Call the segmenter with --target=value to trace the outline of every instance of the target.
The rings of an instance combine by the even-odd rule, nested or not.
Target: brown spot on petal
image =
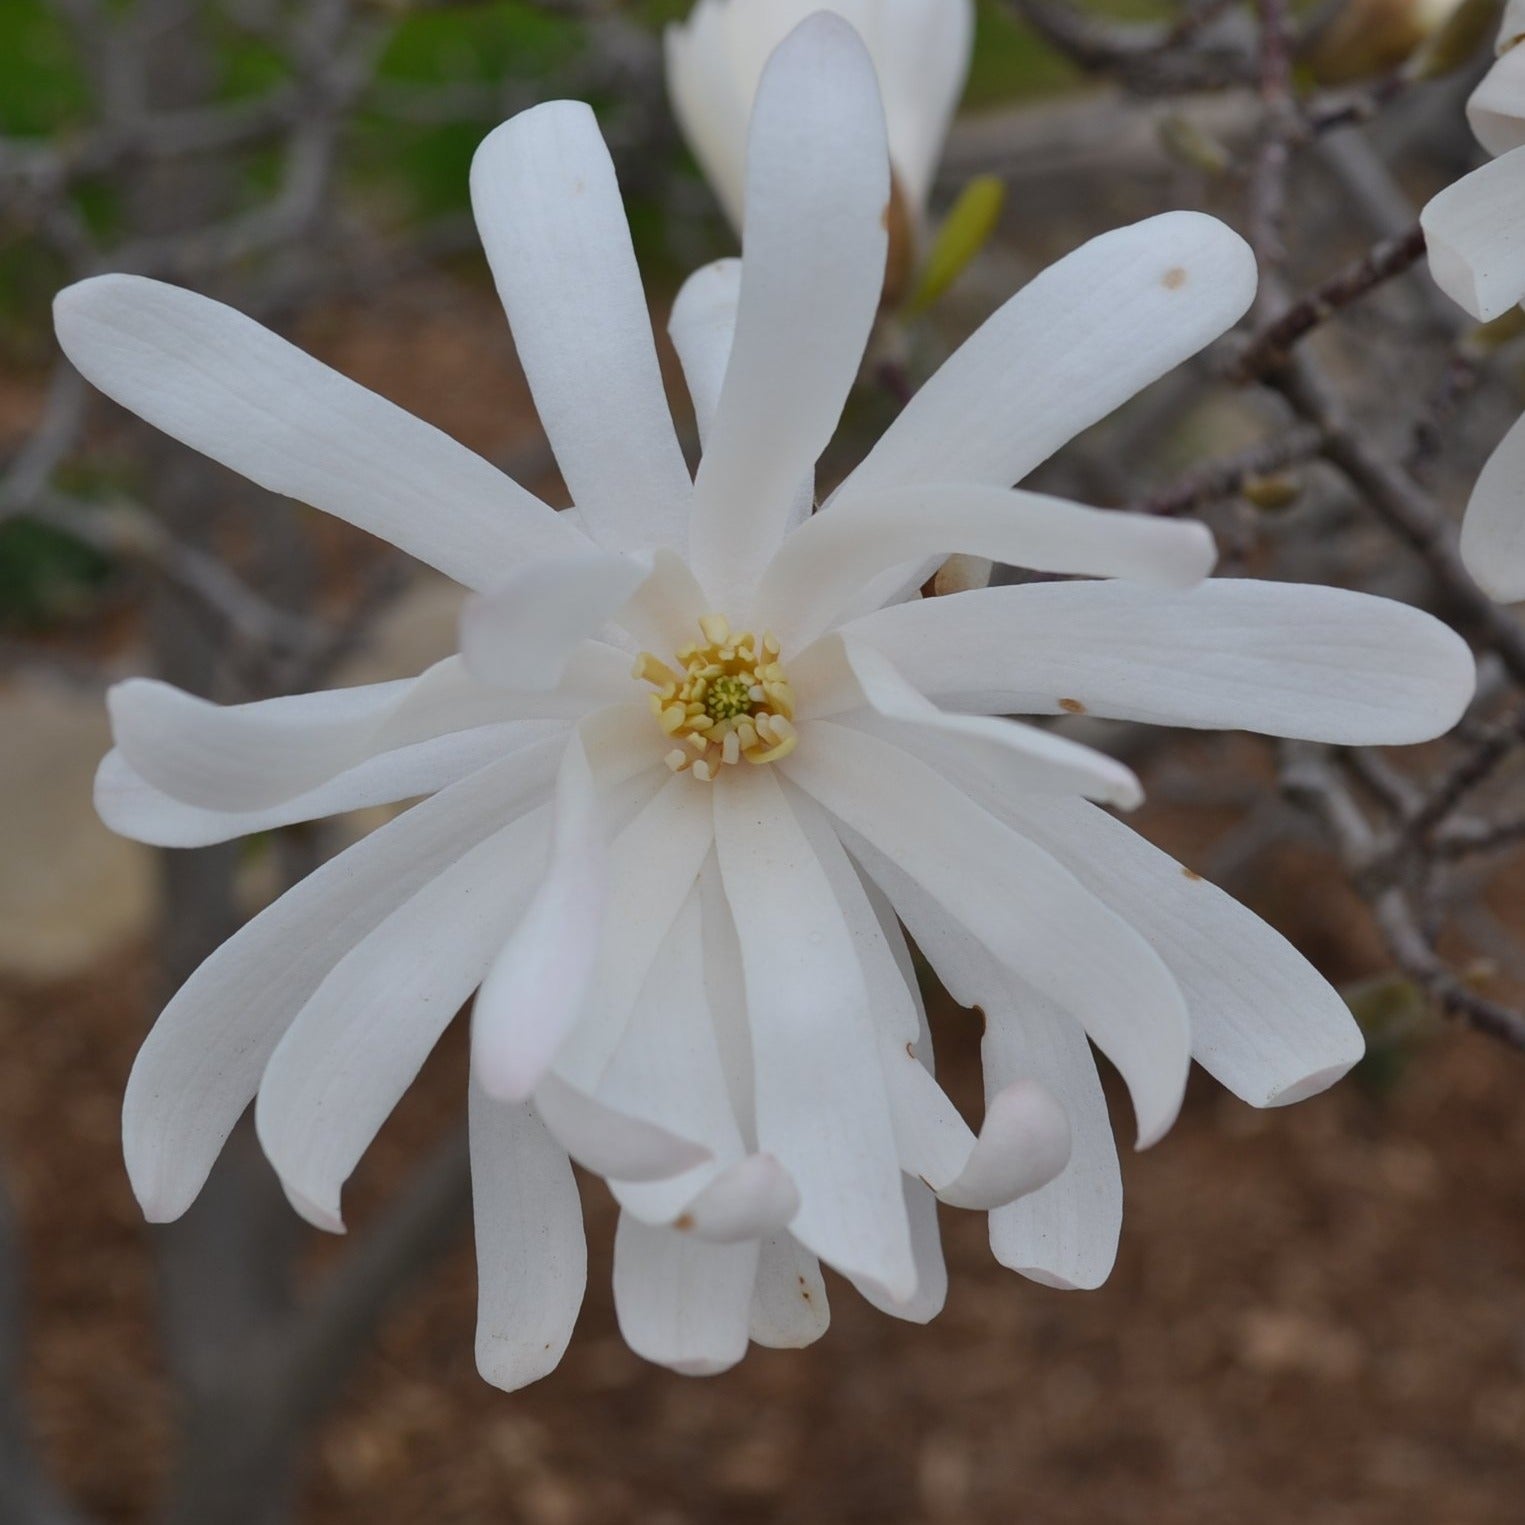
[[[913,1042],[908,1041],[904,1046],[909,1057],[915,1058],[915,1051]]]
[[[693,1217],[690,1213],[685,1212],[676,1219],[674,1221],[673,1227],[680,1231],[688,1231],[692,1229],[695,1221]]]
[[[1187,272],[1183,267],[1177,266],[1167,270],[1162,279],[1162,284],[1169,290],[1176,290],[1182,287],[1187,281]]]
[[[1068,697],[1058,699],[1058,707],[1067,713],[1079,715],[1087,712],[1085,704],[1077,699]]]
[[[1189,880],[1194,881],[1201,881],[1203,877],[1201,874],[1188,867],[1182,866],[1182,874]]]

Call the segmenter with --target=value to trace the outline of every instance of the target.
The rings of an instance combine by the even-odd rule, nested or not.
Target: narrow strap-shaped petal
[[[578,1189],[568,1158],[530,1106],[495,1103],[473,1085],[469,1102],[472,1188],[478,1282],[476,1361],[481,1376],[495,1386],[512,1392],[555,1370],[569,1342],[586,1286],[586,1248]]]
[[[1089,508],[1038,494],[979,485],[939,483],[834,499],[828,511],[813,516],[793,531],[771,563],[757,598],[770,626],[790,650],[815,638],[856,601],[865,583],[900,565],[964,553],[1048,573],[1123,578],[1166,586],[1189,586],[1210,575],[1217,553],[1210,533],[1201,523]]]
[[[1500,155],[1525,145],[1525,53],[1515,46],[1502,54],[1476,88],[1466,104],[1468,121],[1477,139],[1491,154]]]
[[[997,311],[925,384],[839,491],[842,498],[920,483],[961,481],[1009,488],[1072,438],[1222,334],[1246,311],[1256,292],[1254,256],[1241,238],[1222,223],[1198,212],[1174,211],[1103,234],[1041,273]]]
[[[734,341],[720,399],[695,484],[691,548],[694,571],[718,606],[744,618],[755,584],[786,530],[797,491],[831,438],[858,370],[878,306],[884,267],[889,180],[883,116],[871,63],[854,29],[837,17],[819,12],[797,28],[772,56],[760,83],[751,125],[743,270]]]
[[[105,275],[66,288],[55,300],[55,321],[61,346],[79,371],[97,388],[159,429],[273,492],[300,500],[384,539],[469,587],[490,587],[524,558],[574,550],[587,542],[575,527],[476,454],[426,423],[332,370],[230,307],[180,288],[132,275]]]
[[[651,566],[629,557],[593,549],[572,555],[526,562],[490,592],[468,599],[461,616],[461,654],[468,671],[480,682],[511,690],[550,693],[562,682],[574,652],[613,619],[651,574]]]
[[[1106,717],[1186,727],[1236,729],[1342,744],[1395,745],[1430,739],[1447,731],[1462,715],[1475,687],[1475,661],[1462,637],[1425,612],[1382,598],[1332,587],[1217,578],[1187,591],[1166,591],[1116,581],[1037,584],[986,589],[887,608],[843,628],[843,635],[879,649],[918,691],[949,708],[997,714],[1087,712]]]
[[[802,1349],[819,1339],[829,1326],[830,1314],[826,1288],[818,1260],[787,1233],[778,1233],[761,1241],[749,1323],[750,1340],[767,1348]]]
[[[561,1079],[554,1071],[546,1074],[535,1091],[534,1107],[568,1154],[586,1169],[611,1179],[633,1181],[657,1181],[687,1171],[707,1161],[708,1151],[696,1141],[683,1138],[645,1120],[616,1109]]]
[[[902,1192],[911,1241],[916,1280],[915,1291],[908,1298],[894,1298],[870,1279],[858,1276],[848,1277],[855,1289],[873,1306],[884,1313],[907,1322],[925,1324],[937,1316],[945,1305],[948,1283],[947,1270],[942,1250],[935,1195],[925,1183],[902,1176]]]
[[[993,1098],[1014,1083],[1035,1079],[1059,1100],[1070,1125],[1071,1149],[1067,1165],[1052,1182],[990,1213],[991,1244],[998,1261],[1031,1279],[1060,1288],[1092,1288],[1104,1283],[1114,1263],[1122,1218],[1122,1183],[1107,1105],[1091,1050],[1081,1026],[1030,986],[1012,975],[965,929],[884,856],[869,851],[864,861],[956,1001],[984,1011],[983,1060],[986,1098]]]
[[[1484,592],[1502,604],[1525,600],[1525,416],[1513,425],[1483,467],[1474,485],[1461,527],[1460,552],[1465,565]],[[1514,50],[1525,56],[1525,47]]]
[[[152,786],[137,773],[116,748],[107,753],[96,773],[94,805],[103,822],[118,834],[159,847],[196,847],[222,842],[287,825],[433,794],[501,759],[510,752],[565,731],[567,721],[501,723],[448,734],[379,754],[339,773],[326,782],[279,805],[256,811],[217,811],[182,803]]]
[[[1070,1141],[1067,1118],[1055,1098],[1035,1080],[1017,1080],[991,1096],[979,1135],[973,1134],[945,1093],[913,1053],[886,1045],[884,1063],[902,1169],[930,1186],[942,1201],[961,1208],[989,1211],[1048,1184],[1063,1170],[1069,1159]]]
[[[648,1225],[622,1212],[615,1237],[613,1282],[616,1314],[623,1339],[638,1356],[689,1376],[715,1374],[736,1364],[746,1354],[750,1308],[758,1258],[757,1239],[727,1244],[710,1243],[673,1229]]]
[[[926,699],[900,675],[892,663],[871,645],[843,638],[843,654],[870,710],[879,719],[866,725],[891,740],[921,734],[937,737],[956,747],[964,764],[1003,788],[1047,794],[1078,794],[1130,810],[1143,799],[1143,788],[1130,769],[1105,754],[1048,731],[1012,720],[947,713]]]
[[[1081,801],[999,799],[984,791],[982,801],[1024,835],[1048,850],[1149,940],[1181,985],[1191,1017],[1193,1058],[1243,1100],[1257,1106],[1285,1105],[1324,1090],[1349,1070],[1364,1054],[1363,1035],[1338,993],[1281,934],[1216,886],[1187,870],[1123,823]]]
[[[540,417],[574,501],[593,536],[610,551],[684,544],[692,486],[669,413],[642,285],[611,159],[590,108],[579,102],[553,100],[520,113],[488,135],[478,149],[471,169],[471,194],[476,221]]]
[[[718,406],[735,334],[737,309],[740,297],[742,268],[740,260],[725,259],[700,268],[681,287],[669,316],[669,332],[678,353],[693,406],[702,447],[706,445]],[[813,506],[814,474],[813,463],[796,489],[785,529],[805,521]]]
[[[1419,215],[1425,233],[1431,274],[1443,291],[1477,320],[1487,322],[1501,316],[1525,297],[1525,149],[1516,148],[1461,178],[1434,196]]]
[[[791,1230],[807,1247],[844,1273],[871,1280],[898,1300],[915,1291],[915,1276],[888,1107],[862,971],[832,887],[770,769],[738,768],[714,790],[715,842],[720,871],[739,937],[753,1049],[758,1144],[790,1171],[802,1201]]]
[[[541,806],[480,843],[434,877],[339,961],[281,1038],[262,1077],[255,1112],[258,1136],[293,1205],[316,1227],[342,1232],[341,1187],[424,1063],[445,1028],[471,994],[528,901],[544,851],[548,812]]]
[[[670,778],[654,799],[615,838],[610,849],[608,903],[618,911],[606,920],[591,988],[580,1022],[572,1029],[555,1062],[561,1078],[594,1095],[625,1034],[627,1024],[669,931],[687,901],[714,838],[709,793],[682,775]]]
[[[604,706],[634,698],[625,655],[590,642],[572,663],[564,684],[554,692],[512,694],[484,685],[469,674],[458,657],[447,658],[411,681],[223,707],[152,679],[131,679],[113,686],[107,697],[116,742],[131,767],[149,783],[184,803],[217,810],[258,811],[289,803],[371,757],[444,734],[525,718],[576,719]]]
[[[341,958],[382,921],[482,838],[533,804],[548,786],[562,747],[552,740],[526,748],[414,807],[322,866],[241,929],[202,964],[165,1008],[136,1058],[123,1103],[124,1152],[134,1190],[150,1221],[174,1220],[190,1205],[238,1118],[252,1099],[270,1055],[290,1024]]]
[[[1012,831],[923,762],[885,742],[831,722],[814,722],[807,742],[784,762],[789,777],[854,833],[892,861],[999,959],[1074,1015],[1122,1073],[1134,1102],[1141,1148],[1158,1140],[1173,1122],[1181,1101],[1190,1059],[1190,1037],[1184,1001],[1171,975],[1147,942],[1049,855]]]

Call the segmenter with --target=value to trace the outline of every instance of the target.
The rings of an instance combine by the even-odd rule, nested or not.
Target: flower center
[[[732,632],[724,615],[711,613],[699,619],[703,641],[687,645],[676,653],[676,668],[645,651],[638,658],[632,675],[654,686],[649,705],[665,732],[678,743],[665,759],[674,773],[689,769],[700,781],[714,780],[720,767],[745,759],[752,764],[770,763],[791,753],[798,738],[792,723],[795,696],[778,661],[781,646],[770,633]]]

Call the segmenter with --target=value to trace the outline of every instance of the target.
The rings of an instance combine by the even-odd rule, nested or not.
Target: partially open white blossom
[[[965,85],[972,54],[975,22],[973,0],[805,0],[699,0],[685,21],[668,26],[665,39],[667,81],[674,112],[693,152],[733,225],[740,231],[745,217],[748,125],[759,81],[772,50],[805,18],[822,8],[843,17],[858,31],[875,66],[881,89],[893,182],[914,231],[925,211],[946,135]]]
[[[1525,45],[1525,0],[1509,0],[1497,44],[1497,58],[1468,101],[1468,119],[1479,142],[1496,157],[1433,197],[1421,214],[1432,276],[1445,292],[1474,317],[1484,322],[1498,318],[1525,298]],[[1525,422],[1522,418],[1505,437],[1483,469],[1472,492],[1461,529],[1460,551],[1468,570],[1485,592],[1502,603],[1525,599]]]
[[[634,1350],[682,1372],[723,1370],[748,1344],[806,1345],[826,1328],[825,1260],[887,1313],[924,1321],[945,1296],[935,1201],[987,1211],[999,1260],[1054,1286],[1096,1286],[1112,1264],[1121,1214],[1118,1163],[1088,1039],[1121,1071],[1144,1145],[1171,1127],[1193,1057],[1256,1106],[1291,1101],[1328,1085],[1361,1055],[1362,1038],[1340,999],[1279,934],[1131,832],[1101,806],[1139,799],[1127,768],[1042,726],[992,717],[1072,713],[1362,744],[1415,742],[1448,729],[1472,693],[1472,658],[1457,636],[1422,612],[1351,591],[1205,578],[1214,550],[1200,525],[1101,512],[1010,488],[1054,451],[1227,329],[1251,302],[1255,268],[1243,240],[1208,216],[1176,212],[1095,238],[1016,293],[934,376],[814,516],[813,467],[835,429],[875,317],[886,251],[887,148],[872,66],[855,31],[817,15],[779,48],[760,85],[751,139],[744,259],[702,269],[679,293],[670,326],[701,427],[703,459],[691,478],[675,437],[612,166],[587,107],[555,102],[524,112],[486,139],[472,168],[476,216],[535,400],[576,505],[560,516],[464,448],[225,307],[173,286],[117,275],[70,287],[56,305],[63,347],[94,384],[173,436],[261,483],[381,535],[473,588],[460,653],[412,680],[223,708],[141,679],[111,691],[116,747],[102,765],[96,798],[107,822],[138,839],[187,847],[357,807],[427,796],[287,892],[210,957],[169,1004],[139,1055],[125,1099],[125,1149],[135,1191],[155,1221],[183,1213],[246,1106],[293,1203],[316,1224],[338,1228],[342,1185],[453,1015],[474,993],[471,1129],[480,1283],[478,1365],[505,1388],[536,1379],[560,1360],[585,1290],[584,1230],[569,1157],[606,1179],[621,1208],[613,1271],[619,1324]],[[902,921],[958,997],[985,1010],[986,1115],[976,1137],[937,1086]],[[1083,577],[918,599],[926,570],[952,551]]]

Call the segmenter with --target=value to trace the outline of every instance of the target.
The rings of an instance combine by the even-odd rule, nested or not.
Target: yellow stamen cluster
[[[743,757],[751,764],[765,764],[786,756],[795,747],[794,694],[779,663],[780,645],[768,631],[759,639],[750,632],[733,633],[724,615],[711,613],[698,620],[704,640],[684,646],[675,656],[681,672],[647,651],[638,657],[633,675],[655,687],[649,699],[653,715],[677,744],[665,759],[674,772],[689,770],[701,781],[714,780],[721,766],[737,764]]]

